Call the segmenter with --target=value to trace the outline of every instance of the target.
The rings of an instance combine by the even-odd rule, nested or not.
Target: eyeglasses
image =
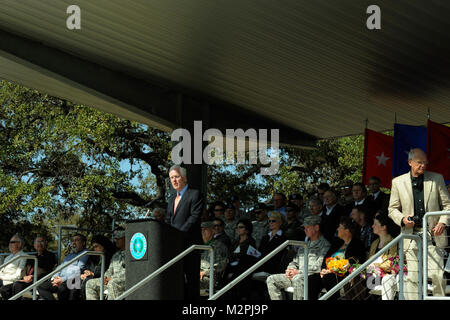
[[[427,165],[428,163],[428,161],[422,161],[412,160],[415,162],[420,165]]]
[[[273,223],[278,222],[278,220],[269,220],[269,223]]]
[[[237,226],[238,229],[242,229],[246,227],[244,226]]]
[[[16,243],[20,243],[20,241],[11,241],[8,243],[12,244]]]

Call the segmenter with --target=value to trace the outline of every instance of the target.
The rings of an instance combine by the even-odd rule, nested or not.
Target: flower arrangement
[[[336,274],[339,276],[344,276],[350,268],[351,264],[350,264],[348,259],[340,259],[332,257],[328,257],[327,259],[326,257],[326,263],[327,269]]]
[[[400,271],[400,259],[398,255],[395,257],[389,257],[391,269],[392,270],[391,273],[398,274]],[[407,275],[407,268],[406,263],[404,263],[403,268],[404,275]]]
[[[390,272],[385,272],[385,269],[380,268],[380,264],[383,262],[381,257],[373,263],[368,266],[366,270],[360,273],[361,278],[366,278],[370,275],[377,277],[383,277],[387,274],[398,274],[400,269],[399,258],[398,255],[395,257],[391,257],[386,260],[390,262],[389,268]],[[348,269],[349,273],[353,273],[355,270],[361,266],[361,264],[352,264]],[[405,275],[407,275],[407,268],[405,263],[403,269]]]

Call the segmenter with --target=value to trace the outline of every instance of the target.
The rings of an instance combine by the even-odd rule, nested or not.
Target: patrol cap
[[[119,239],[125,237],[125,230],[122,230],[118,229],[120,230],[115,230],[113,234],[113,239]]]
[[[319,224],[321,223],[321,217],[317,215],[311,215],[306,217],[305,216],[303,226],[309,226]]]
[[[213,222],[214,221],[205,221],[201,223],[201,228],[214,228],[215,226]]]

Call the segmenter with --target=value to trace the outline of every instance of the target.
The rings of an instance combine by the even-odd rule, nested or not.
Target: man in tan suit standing
[[[450,197],[441,174],[425,171],[427,164],[427,155],[420,149],[413,149],[409,152],[408,161],[411,171],[393,179],[389,207],[389,217],[398,225],[402,227],[402,233],[422,235],[422,219],[426,212],[431,212],[445,210],[450,210]],[[443,278],[443,261],[444,249],[447,244],[446,229],[450,222],[450,215],[430,216],[427,221],[428,227],[428,277],[432,279],[434,296],[445,296],[445,282]],[[405,279],[404,293],[407,300],[418,300],[418,249],[416,241],[410,240],[404,240],[404,251],[407,263],[408,273]]]

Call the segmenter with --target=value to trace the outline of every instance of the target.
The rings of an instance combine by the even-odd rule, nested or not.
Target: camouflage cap
[[[115,230],[113,234],[113,239],[119,239],[125,237],[125,230]]]
[[[213,222],[214,221],[205,221],[201,223],[201,228],[214,228],[215,226]]]
[[[306,217],[305,216],[303,226],[309,226],[319,224],[321,223],[321,217],[317,215],[311,215]]]

